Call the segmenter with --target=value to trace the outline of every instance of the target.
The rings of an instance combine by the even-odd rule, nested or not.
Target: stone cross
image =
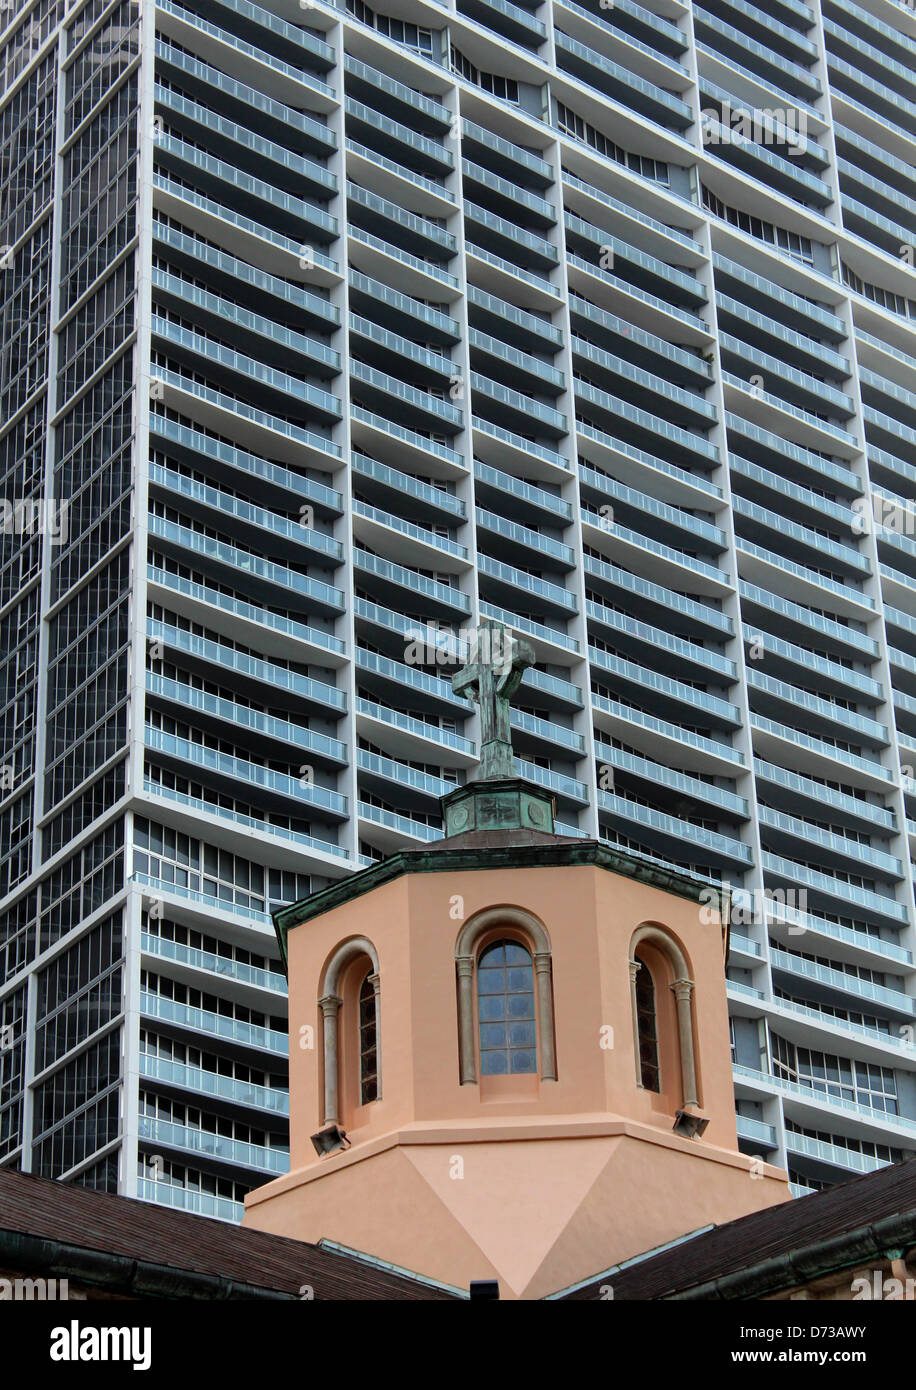
[[[453,676],[451,684],[454,694],[469,696],[479,704],[481,721],[481,750],[478,779],[517,777],[512,748],[509,701],[519,686],[525,669],[534,664],[535,656],[529,644],[517,638],[502,624],[487,620],[481,623],[472,641],[467,664]]]

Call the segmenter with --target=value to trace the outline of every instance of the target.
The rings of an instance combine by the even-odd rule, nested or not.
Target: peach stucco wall
[[[291,930],[288,939],[290,987],[291,1173],[249,1196],[245,1223],[313,1240],[325,1236],[456,1284],[488,1275],[487,1262],[515,1296],[537,1296],[709,1222],[725,1220],[789,1196],[784,1176],[769,1168],[755,1181],[750,1161],[737,1153],[721,926],[702,922],[698,903],[592,866],[408,874]],[[465,921],[493,906],[519,907],[539,918],[550,935],[558,1080],[459,1084],[455,945]],[[661,1097],[638,1088],[627,959],[633,932],[645,922],[659,923],[678,940],[695,983],[695,1042],[701,1109],[711,1120],[702,1141],[680,1140],[671,1131],[681,1078],[663,1075]],[[319,1161],[308,1138],[322,1123],[321,995],[327,963],[341,942],[358,935],[370,939],[378,955],[380,980],[381,1099],[343,1118],[354,1147]],[[464,1177],[449,1176],[449,1161],[464,1157]],[[610,1027],[614,1046],[600,1045]],[[482,1181],[468,1179],[469,1164]]]

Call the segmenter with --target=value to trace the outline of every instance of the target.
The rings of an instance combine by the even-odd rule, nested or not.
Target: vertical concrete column
[[[456,960],[458,987],[459,1056],[460,1074],[460,1084],[473,1084],[477,1082],[473,1027],[473,956],[458,956]]]
[[[630,978],[631,1008],[637,1088],[643,1089],[641,1070],[641,1057],[639,1037],[636,983],[641,964],[638,960],[632,958],[628,961]]]
[[[676,998],[684,1107],[698,1106],[696,1075],[694,1049],[691,1001],[694,985],[691,980],[684,978],[673,981],[671,986]]]
[[[557,1075],[554,1030],[551,970],[551,957],[549,952],[535,952],[534,961],[537,984],[538,1012],[540,1025],[540,1075],[542,1080],[557,1080]]]
[[[338,1105],[339,1088],[338,1073],[338,1015],[342,1001],[337,995],[326,995],[319,1000],[323,1021],[324,1075],[324,1110],[323,1125],[335,1124],[339,1122]]]

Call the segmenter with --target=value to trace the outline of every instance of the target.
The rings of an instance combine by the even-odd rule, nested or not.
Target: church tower
[[[727,927],[709,905],[708,885],[690,875],[602,843],[555,835],[551,796],[514,775],[507,703],[532,655],[499,624],[482,626],[472,659],[452,683],[481,702],[481,775],[443,798],[446,837],[423,848],[403,851],[274,915],[290,991],[291,1170],[248,1196],[244,1224],[309,1241],[327,1239],[452,1285],[498,1278],[502,1298],[542,1298],[690,1232],[789,1199],[786,1174],[737,1149],[725,983]]]

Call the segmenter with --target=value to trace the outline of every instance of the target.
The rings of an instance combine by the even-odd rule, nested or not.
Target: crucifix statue
[[[512,749],[509,701],[519,686],[525,669],[534,664],[535,656],[529,644],[517,638],[502,624],[487,620],[481,623],[472,641],[467,664],[452,677],[452,689],[455,694],[469,696],[479,704],[481,721],[481,751],[478,779],[513,778],[517,775]]]

